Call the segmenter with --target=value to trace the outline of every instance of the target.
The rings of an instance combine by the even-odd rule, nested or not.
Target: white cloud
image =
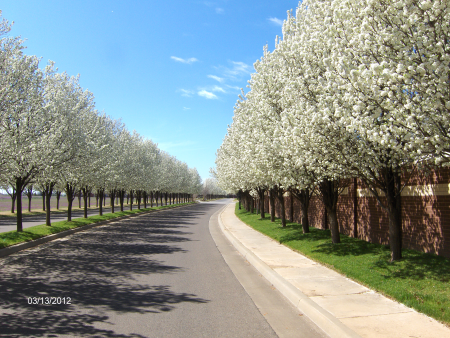
[[[175,61],[188,64],[192,64],[191,63],[199,61],[199,60],[195,58],[183,59],[178,57],[172,56],[170,58]]]
[[[226,85],[228,88],[236,90],[241,90],[241,88],[237,86],[234,86]]]
[[[180,95],[187,97],[191,97],[194,93],[193,91],[184,89],[180,89],[179,92],[183,93]]]
[[[213,75],[208,75],[208,77],[217,81],[221,83],[225,80],[224,79],[220,77]]]
[[[216,13],[219,14],[223,14],[224,13],[224,9],[222,8],[216,8]]]
[[[248,65],[242,62],[238,62],[232,61],[231,62],[233,65],[232,69],[228,68],[225,70],[225,74],[226,74],[231,77],[235,77],[240,75],[249,74],[251,73],[251,66]]]
[[[212,90],[215,92],[219,92],[226,93],[226,92],[223,88],[218,86],[214,86]]]
[[[269,18],[268,20],[273,23],[277,25],[282,26],[283,24],[283,20],[276,18]]]
[[[192,108],[184,107],[183,106],[183,110],[190,110]]]
[[[208,99],[217,99],[218,97],[214,94],[205,90],[202,90],[198,92],[198,95],[204,97]]]

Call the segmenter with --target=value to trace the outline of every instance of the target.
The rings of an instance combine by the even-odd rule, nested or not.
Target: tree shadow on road
[[[158,213],[92,229],[87,231],[0,259],[0,336],[13,337],[50,337],[58,335],[71,335],[79,337],[142,337],[136,334],[124,335],[114,331],[113,326],[109,329],[110,314],[145,313],[160,313],[174,310],[181,303],[205,304],[210,300],[200,298],[193,294],[173,292],[169,285],[151,285],[143,284],[142,280],[150,280],[147,276],[154,274],[163,274],[184,273],[182,268],[165,264],[157,255],[180,254],[186,252],[179,244],[190,240],[192,233],[187,230],[190,220],[189,216],[193,210],[187,212],[177,212],[175,217]],[[46,297],[70,297],[72,304],[49,305],[41,304]],[[28,304],[29,297],[36,297],[38,304]]]

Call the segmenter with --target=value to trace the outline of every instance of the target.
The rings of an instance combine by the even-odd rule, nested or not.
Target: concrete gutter
[[[238,240],[233,235],[224,225],[222,221],[221,216],[225,209],[219,214],[219,225],[222,231],[228,239],[234,246],[245,258],[252,265],[300,311],[313,321],[316,325],[328,335],[333,338],[362,338],[360,336],[343,324],[336,318],[313,301],[271,268],[248,249]]]

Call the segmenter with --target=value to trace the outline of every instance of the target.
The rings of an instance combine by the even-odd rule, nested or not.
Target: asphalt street
[[[209,229],[211,216],[223,207],[229,200],[219,202],[204,203],[142,215],[101,226],[41,245],[0,259],[0,337],[276,337],[277,335],[261,311],[232,272],[217,247],[225,244],[215,244]],[[279,296],[276,312],[282,317],[299,316],[286,300]],[[246,265],[242,258],[240,262],[234,264]],[[253,268],[241,266],[238,270]],[[49,301],[62,304],[45,304]],[[303,332],[297,332],[296,336],[301,337]],[[308,328],[309,334],[317,332]]]
[[[44,213],[36,215],[29,215],[25,213],[23,216],[23,229],[30,227],[38,225],[45,224],[46,218]],[[2,232],[13,231],[17,229],[16,217],[12,217],[0,216],[0,233]],[[67,220],[67,211],[62,211],[52,210],[51,215],[51,222],[63,221]],[[72,219],[84,217],[84,210],[78,208],[72,211]],[[88,211],[88,217],[90,216],[99,215],[99,208],[89,208]],[[103,214],[111,212],[111,206],[107,206],[102,208]],[[120,212],[120,206],[115,206],[115,212]],[[125,210],[129,210],[129,204],[123,209]],[[133,206],[133,210],[137,208],[137,204]],[[143,205],[140,206],[143,208]]]

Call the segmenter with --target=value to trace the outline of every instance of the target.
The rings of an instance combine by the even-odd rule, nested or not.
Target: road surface
[[[323,337],[312,325],[264,280],[257,274],[255,269],[240,258],[216,229],[212,230],[215,242],[210,232],[210,217],[231,200],[204,203],[147,214],[98,227],[38,246],[0,259],[0,337],[274,337],[278,336],[307,337]],[[247,287],[256,291],[257,304],[263,304],[264,300],[275,299],[272,304],[256,305],[226,263],[224,257],[247,279]],[[270,325],[275,320],[284,327]],[[277,317],[286,318],[286,322],[276,320]],[[44,304],[49,301],[62,304]]]

